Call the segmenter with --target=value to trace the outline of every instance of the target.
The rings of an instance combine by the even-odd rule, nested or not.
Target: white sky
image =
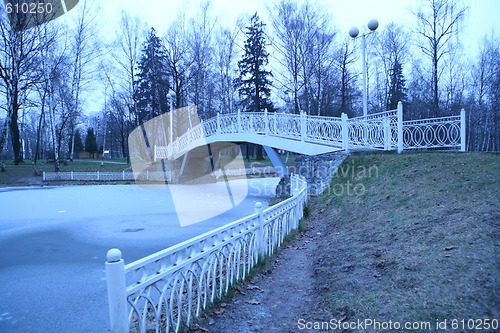
[[[95,0],[99,5],[98,20],[102,26],[101,33],[107,41],[111,42],[119,29],[119,19],[123,10],[142,19],[149,27],[153,26],[157,31],[159,36],[163,36],[169,26],[175,19],[178,13],[183,7],[188,8],[188,16],[194,16],[203,0]],[[416,7],[418,0],[310,0],[312,2],[316,1],[327,9],[339,33],[347,36],[349,28],[355,25],[362,30],[370,19],[377,18],[380,24],[379,30],[392,21],[410,27],[415,27],[415,19],[409,10]],[[462,35],[464,46],[471,56],[475,55],[481,40],[485,34],[500,34],[500,21],[497,16],[500,11],[500,0],[461,0],[470,8],[464,21],[464,31]],[[251,16],[256,10],[264,23],[269,24],[268,9],[276,0],[212,0],[212,14],[217,17],[220,24],[229,28],[233,28],[237,18],[243,15]],[[86,113],[98,112],[102,107],[102,96],[99,92],[95,92],[87,97],[87,108]],[[73,10],[65,18],[69,23],[78,10]]]
[[[417,1],[413,0],[356,0],[352,1],[340,0],[316,0],[328,10],[339,32],[347,34],[350,27],[355,25],[361,28],[372,18],[377,18],[380,23],[380,30],[391,21],[414,27],[415,19],[408,9],[415,8]],[[161,37],[165,33],[169,25],[175,18],[178,12],[184,6],[190,9],[192,14],[199,6],[202,0],[105,0],[100,3],[102,8],[100,14],[106,23],[105,29],[111,36],[117,29],[117,23],[122,9],[143,19],[149,26],[153,26]],[[465,19],[464,42],[466,49],[478,47],[476,43],[486,34],[494,31],[498,34],[500,30],[500,21],[497,16],[500,11],[500,0],[463,0],[469,7],[469,11]],[[273,4],[274,0],[212,0],[213,12],[219,18],[219,22],[231,28],[239,15],[244,14],[250,15],[257,11],[266,24],[268,12],[266,8]]]

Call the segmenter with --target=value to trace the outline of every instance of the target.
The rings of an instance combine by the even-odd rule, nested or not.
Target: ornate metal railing
[[[167,146],[155,146],[155,159],[172,158],[188,149],[194,141],[216,135],[233,134],[259,134],[284,138],[309,143],[335,147],[346,150],[353,149],[377,149],[392,150],[396,149],[400,152],[404,149],[439,148],[459,148],[465,151],[465,111],[462,111],[460,116],[438,118],[410,121],[403,121],[401,103],[397,109],[370,115],[348,119],[344,113],[341,118],[332,117],[310,116],[303,113],[297,114],[259,112],[248,112],[232,114],[220,114],[190,129]]]
[[[403,149],[410,149],[435,148],[456,147],[461,147],[462,134],[461,133],[461,116],[451,116],[451,117],[406,121],[403,122]]]
[[[111,331],[116,333],[135,332],[177,332],[183,327],[189,326],[196,317],[213,302],[224,295],[233,284],[246,278],[259,259],[274,252],[290,231],[297,228],[308,198],[306,181],[302,177],[293,175],[291,179],[292,197],[276,205],[263,210],[260,203],[256,204],[255,213],[251,215],[126,265],[121,257],[121,252],[117,249],[109,250],[106,268],[111,327]]]

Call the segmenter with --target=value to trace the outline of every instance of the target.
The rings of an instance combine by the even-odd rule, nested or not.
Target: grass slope
[[[435,325],[436,320],[480,318],[500,318],[499,278],[500,274],[499,245],[500,237],[500,155],[481,153],[411,153],[407,154],[354,154],[347,158],[334,178],[330,191],[313,202],[312,219],[324,219],[329,222],[329,229],[322,242],[316,263],[316,287],[319,295],[318,310],[324,320],[334,318],[352,321],[370,318],[382,321],[392,320],[401,322],[428,321]],[[348,194],[348,183],[352,190]]]

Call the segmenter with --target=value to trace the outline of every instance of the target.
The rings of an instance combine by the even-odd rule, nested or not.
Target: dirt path
[[[311,315],[310,311],[314,306],[314,285],[313,281],[315,254],[318,242],[322,235],[324,224],[320,221],[307,221],[308,225],[305,231],[298,234],[295,238],[280,249],[273,259],[272,267],[266,271],[259,273],[237,290],[232,298],[209,312],[206,317],[192,332],[212,332],[216,333],[233,332],[247,333],[266,332],[297,332],[297,323],[300,318],[307,318]]]

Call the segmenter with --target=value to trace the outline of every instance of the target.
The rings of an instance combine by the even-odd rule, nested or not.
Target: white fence
[[[99,171],[93,172],[43,172],[43,180],[46,181],[136,181],[134,180],[147,181],[162,182],[166,180],[171,181],[174,173],[170,170],[166,170],[165,172],[159,171],[150,171],[146,170],[140,173],[123,171],[121,172],[103,172]]]
[[[67,172],[43,172],[43,180],[46,181],[130,181],[163,182],[166,180],[171,183],[174,176],[174,171],[170,170],[162,171],[150,171],[146,170],[140,173],[123,171],[121,172]],[[214,170],[211,174],[217,178],[231,176],[260,175],[258,176],[275,174],[276,172],[274,167],[254,167],[250,168],[245,168],[221,170]]]
[[[191,128],[167,146],[154,146],[154,159],[169,159],[186,152],[201,143],[205,143],[204,139],[218,134],[222,141],[225,134],[242,134],[241,141],[245,140],[244,134],[258,134],[339,148],[348,151],[352,149],[370,149],[397,150],[401,152],[405,149],[450,148],[465,151],[465,110],[458,116],[409,121],[403,121],[403,106],[399,102],[397,109],[361,117],[349,119],[345,113],[340,118],[334,117],[309,116],[304,113],[294,114],[259,112],[248,112],[232,114],[220,114]]]
[[[108,251],[106,269],[111,330],[115,333],[136,332],[177,332],[183,327],[189,326],[196,317],[213,302],[227,293],[232,285],[246,278],[259,259],[272,254],[290,231],[297,228],[308,198],[306,181],[302,177],[292,175],[291,184],[293,191],[293,197],[264,210],[259,202],[255,207],[255,213],[246,217],[126,265],[118,248]]]

